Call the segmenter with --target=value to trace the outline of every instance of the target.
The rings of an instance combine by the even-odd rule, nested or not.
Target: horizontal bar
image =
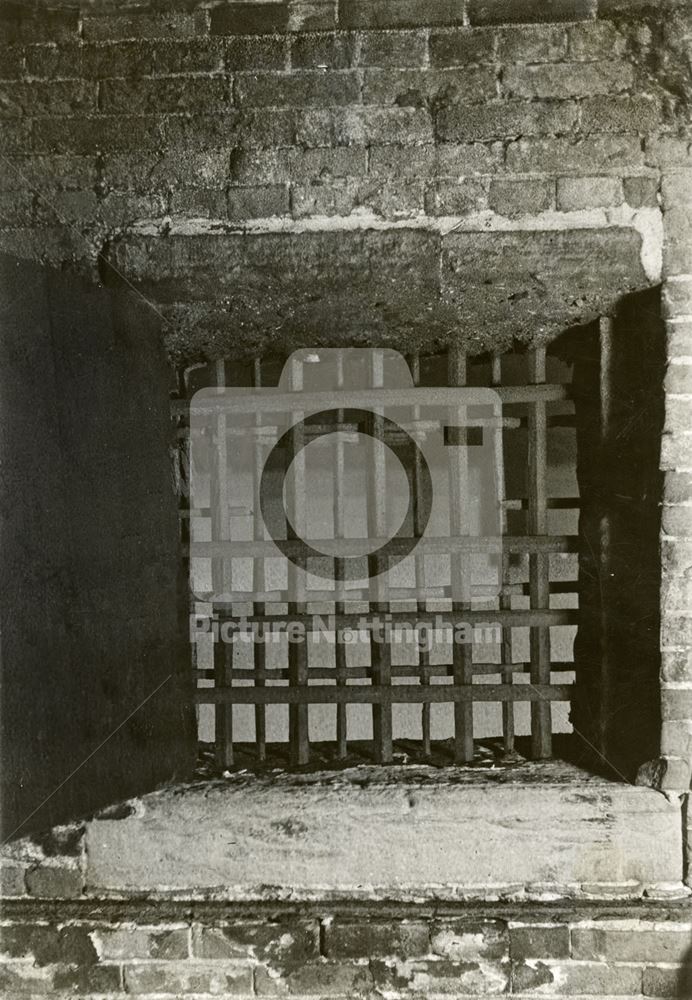
[[[216,704],[230,702],[236,704],[262,704],[393,703],[512,702],[519,701],[536,702],[567,701],[571,700],[574,685],[527,684],[509,685],[498,684],[448,685],[427,686],[413,684],[381,687],[371,686],[349,686],[343,687],[320,685],[293,687],[240,687],[196,690],[194,699],[197,704]]]
[[[474,675],[483,676],[509,672],[528,674],[530,670],[530,663],[501,664],[497,663],[472,663],[472,671]],[[419,665],[396,665],[391,667],[391,677],[418,677],[424,669]],[[452,677],[454,673],[454,664],[425,665],[425,673],[430,677]],[[372,666],[347,667],[342,672],[343,677],[350,679],[368,679],[372,677]],[[308,667],[308,677],[318,679],[337,679],[336,667]],[[288,668],[272,668],[265,671],[262,678],[270,682],[289,680]],[[232,680],[256,680],[257,674],[253,668],[234,668],[232,672]],[[567,672],[574,669],[574,662],[557,662],[550,665],[552,672]],[[210,669],[198,669],[194,672],[196,680],[214,680],[214,671]]]
[[[201,400],[195,400],[195,412],[260,413],[303,411],[318,411],[340,407],[352,409],[361,408],[369,409],[384,406],[396,407],[407,406],[463,406],[465,397],[471,402],[474,393],[496,394],[505,404],[571,399],[571,386],[557,384],[455,388],[439,386],[428,386],[417,388],[348,389],[341,394],[334,390],[303,392],[284,392],[267,388],[260,393],[242,388],[216,396],[210,395]],[[171,410],[174,416],[183,415],[190,407],[191,401],[173,400]]]
[[[578,552],[579,535],[529,535],[521,536],[459,536],[455,537],[427,536],[417,540],[414,551],[429,554],[446,554],[459,551],[488,553],[493,552]],[[273,540],[255,541],[240,541],[197,541],[183,548],[183,554],[198,558],[229,557],[246,558],[277,557],[279,550]],[[342,539],[338,540],[339,552],[335,554],[327,554],[324,549],[335,544],[335,539],[307,539],[311,547],[324,553],[324,559],[333,561],[336,556],[363,555],[364,544],[373,549],[389,543],[391,554],[409,553],[411,540],[403,537],[395,538],[374,537],[365,539]],[[281,552],[299,556],[304,554],[306,545],[300,540],[282,540]]]
[[[491,627],[496,624],[506,624],[512,627],[575,625],[579,623],[579,612],[575,609],[503,609],[431,611],[388,611],[384,613],[373,611],[336,614],[331,612],[323,613],[245,615],[241,616],[225,607],[214,608],[212,618],[219,621],[242,621],[247,624],[284,625],[289,621],[304,623],[306,631],[317,631],[323,624],[315,620],[328,618],[333,626],[354,629],[378,625],[384,620],[394,628],[397,623],[413,622],[434,625],[442,618],[445,624],[458,625],[466,624]],[[376,623],[369,621],[373,616],[378,618]]]

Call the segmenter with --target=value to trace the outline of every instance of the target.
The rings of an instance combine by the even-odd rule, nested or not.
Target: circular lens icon
[[[378,548],[366,555],[338,557],[327,557],[298,534],[290,520],[283,504],[275,504],[277,476],[284,477],[294,460],[308,442],[307,430],[311,430],[310,441],[340,431],[344,424],[360,426],[362,432],[390,447],[384,437],[395,431],[417,455],[421,479],[417,492],[419,496],[418,522],[421,526],[420,535],[424,533],[432,509],[432,480],[428,463],[412,437],[399,424],[382,415],[374,422],[372,412],[358,409],[329,409],[312,414],[287,430],[273,446],[262,471],[259,495],[261,512],[270,536],[286,558],[304,570],[309,563],[311,574],[324,578],[334,578],[334,563],[338,558],[341,580],[355,580],[386,571],[407,557],[421,539],[412,535],[406,526],[414,523],[414,501],[409,487],[407,511],[396,533]],[[372,566],[382,567],[372,573]],[[325,567],[331,563],[331,571]]]

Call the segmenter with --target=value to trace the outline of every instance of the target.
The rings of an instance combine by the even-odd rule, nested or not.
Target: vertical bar
[[[421,451],[417,447],[414,454],[412,491],[414,523],[413,528],[414,537],[420,538],[425,527],[422,521],[422,484]],[[423,750],[424,756],[431,756],[431,706],[428,701],[421,706],[421,717]],[[426,580],[424,556],[416,550],[414,558],[415,570],[415,583],[418,594],[425,593]],[[420,684],[425,687],[430,684],[429,668],[430,664],[430,655],[426,650],[418,649]],[[410,365],[414,386],[420,386],[420,355],[416,353],[411,356]],[[417,426],[421,414],[419,406],[413,406],[414,440],[416,436]],[[426,611],[426,600],[417,600],[417,608],[419,613]]]
[[[469,508],[464,493],[468,488],[468,461],[466,451],[458,446],[447,449],[449,454],[450,492],[450,533],[453,537],[468,534],[470,529],[467,512]],[[454,759],[457,764],[472,761],[474,754],[473,729],[473,701],[454,702]],[[460,552],[451,553],[451,589],[453,614],[469,609],[471,589],[469,557]],[[472,645],[456,643],[453,635],[452,646],[453,680],[455,685],[471,685],[473,681]],[[449,349],[448,360],[448,382],[451,387],[465,386],[467,379],[466,356],[458,346]]]
[[[345,466],[344,443],[342,435],[336,434],[336,461],[333,502],[334,539],[344,538],[345,534],[344,500],[345,496]],[[337,628],[335,639],[335,661],[336,683],[338,687],[346,687],[346,645],[344,641],[344,629]],[[339,702],[336,707],[337,759],[344,760],[347,755],[347,704]],[[334,561],[335,595],[335,611],[337,615],[345,612],[344,591],[344,560],[337,557]],[[344,383],[344,361],[343,352],[339,351],[336,358],[337,372],[337,388],[339,393],[343,391]],[[344,424],[344,410],[339,408],[337,418],[339,427]]]
[[[501,531],[503,539],[507,532],[507,511],[502,501],[506,495],[505,476],[503,458],[504,454],[503,443],[503,430],[501,426],[495,431],[495,473],[499,499],[501,503]],[[503,684],[513,684],[512,662],[513,661],[512,630],[510,626],[503,626],[501,636],[501,679]],[[515,749],[515,730],[514,703],[510,701],[503,701],[502,709],[503,746],[506,754],[512,754]],[[503,549],[501,556],[501,586],[499,604],[501,610],[511,610],[511,598],[506,589],[509,582],[509,560]],[[500,355],[493,355],[492,359],[491,376],[492,386],[502,385],[502,361]]]
[[[227,419],[225,413],[220,413],[216,420],[210,497],[213,540],[230,541],[230,491],[227,443]],[[233,705],[229,702],[215,705],[215,758],[218,766],[224,768],[232,766],[234,761],[233,748]],[[232,644],[222,642],[219,636],[213,645],[214,687],[227,688],[232,687]],[[212,586],[214,597],[224,595],[218,603],[225,607],[229,601],[232,589],[232,565],[230,559],[222,556],[212,560]],[[225,385],[225,363],[219,360],[215,365],[215,383],[221,393]]]
[[[261,517],[257,515],[260,510],[260,484],[263,465],[262,420],[261,414],[257,414],[255,421],[253,468],[253,497],[255,516],[253,526],[253,539],[260,541],[264,540],[264,530]],[[258,759],[263,762],[266,758],[266,706],[263,704],[255,706],[255,742]],[[264,642],[253,642],[253,656],[255,677],[254,682],[257,687],[266,687],[266,646]],[[253,587],[256,593],[265,590],[264,558],[260,556],[253,559]],[[261,358],[257,357],[253,362],[253,386],[259,389],[262,385],[262,375]],[[266,606],[264,602],[253,602],[253,611],[255,615],[266,615]]]
[[[373,734],[376,758],[381,763],[391,763],[393,754],[392,706],[389,690],[391,686],[391,648],[386,641],[378,642],[371,631],[370,644],[373,685],[380,689],[381,701],[373,704]],[[372,537],[380,538],[386,536],[386,476],[384,447],[375,447],[373,466],[369,466],[367,500],[368,531]],[[386,581],[378,572],[383,569],[379,556],[368,560],[370,579],[370,596],[375,596],[374,602],[370,602],[371,613],[380,616],[388,611],[386,600]],[[384,384],[384,365],[382,352],[373,351],[371,366],[371,387],[382,388]],[[373,407],[371,430],[376,441],[382,441],[384,426],[380,407]]]
[[[601,590],[600,599],[600,631],[601,635],[600,680],[598,723],[599,748],[602,754],[608,754],[608,720],[613,709],[612,702],[613,693],[609,649],[608,584],[611,579],[611,526],[609,509],[605,506],[601,512],[599,526],[599,553]],[[600,434],[601,462],[607,462],[612,420],[612,401],[613,359],[612,345],[613,323],[611,317],[601,317],[599,321],[600,364],[599,372]]]
[[[528,496],[527,529],[529,535],[543,535],[547,533],[547,421],[545,400],[534,399],[528,405]],[[552,749],[552,708],[548,701],[533,701],[531,705],[531,749],[534,760],[550,757]],[[550,684],[550,634],[548,626],[531,626],[530,631],[530,677],[532,685]],[[529,581],[530,605],[532,609],[549,609],[549,555],[542,552],[529,555]],[[536,348],[528,352],[529,383],[535,385],[546,381],[546,348]]]
[[[309,762],[308,670],[307,642],[288,642],[289,685],[302,688],[305,700],[289,706],[289,752],[292,765],[303,765]],[[293,431],[291,437],[294,475],[289,481],[289,508],[293,508],[295,526],[298,533],[304,536],[306,495],[305,486],[305,453],[303,447],[304,433],[299,429]],[[308,611],[304,598],[305,584],[301,569],[288,562],[289,588],[298,599],[287,605],[289,621],[292,615],[302,615]],[[303,362],[293,358],[290,371],[290,390],[300,392],[303,387]],[[294,412],[290,415],[295,423],[303,419],[303,412]],[[288,537],[296,537],[295,532],[290,532]]]

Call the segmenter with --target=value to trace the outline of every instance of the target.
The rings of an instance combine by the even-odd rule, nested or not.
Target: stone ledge
[[[547,763],[502,776],[461,769],[359,767],[337,773],[261,777],[237,774],[226,780],[163,789],[135,801],[125,817],[90,820],[86,832],[86,893],[117,896],[135,891],[158,896],[238,900],[371,900],[540,899],[613,897],[634,898],[682,881],[682,825],[679,802],[648,788],[630,786],[594,777],[565,764]]]

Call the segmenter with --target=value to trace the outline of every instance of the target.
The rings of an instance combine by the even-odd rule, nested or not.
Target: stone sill
[[[649,788],[631,786],[592,775],[560,762],[547,762],[502,772],[410,766],[385,768],[362,766],[343,771],[260,776],[237,773],[227,779],[163,788],[86,823],[85,879],[87,895],[120,898],[134,894],[150,897],[244,901],[385,900],[392,901],[519,900],[668,898],[683,892],[681,803]]]

